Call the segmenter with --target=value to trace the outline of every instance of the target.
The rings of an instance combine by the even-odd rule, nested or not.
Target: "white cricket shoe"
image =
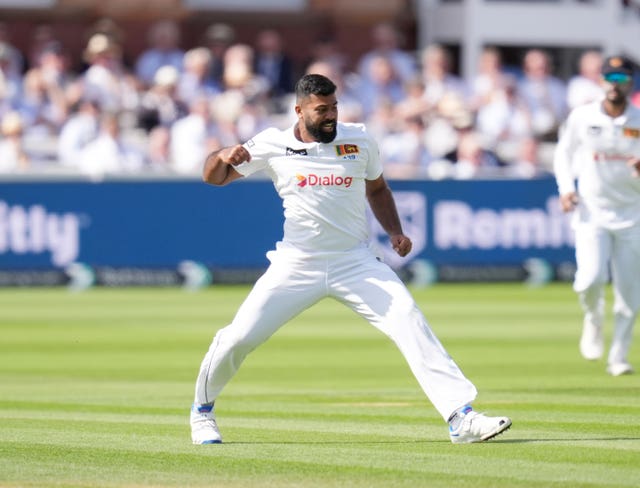
[[[457,429],[450,424],[450,436],[452,443],[475,443],[489,440],[507,430],[511,427],[512,421],[507,417],[489,417],[475,411],[471,410],[466,413],[460,411],[455,415],[459,416],[456,420]]]
[[[218,429],[215,419],[213,404],[196,406],[195,403],[192,407],[190,417],[191,433],[193,444],[217,444],[222,443],[222,438]]]
[[[602,326],[595,325],[590,319],[585,318],[581,337],[579,345],[581,355],[587,360],[597,360],[601,358],[603,354],[604,346],[602,330]]]
[[[612,363],[607,366],[607,373],[613,376],[617,376],[629,374],[632,374],[634,371],[632,367],[629,363],[625,362],[618,363]]]

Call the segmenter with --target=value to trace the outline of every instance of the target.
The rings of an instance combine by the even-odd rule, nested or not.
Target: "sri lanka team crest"
[[[340,145],[335,145],[336,152],[338,156],[342,156],[351,154],[355,154],[359,153],[359,149],[357,145],[353,144],[344,144]]]
[[[300,174],[296,174],[297,186],[302,188],[308,186],[343,186],[346,188],[350,188],[354,178],[350,176],[341,176],[332,174],[326,175],[318,175],[312,173],[306,176]]]

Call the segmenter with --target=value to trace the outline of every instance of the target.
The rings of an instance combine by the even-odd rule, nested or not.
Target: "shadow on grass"
[[[538,439],[504,439],[488,442],[513,443],[537,443],[560,442],[565,442],[578,443],[582,442],[605,441],[640,441],[640,437],[599,437],[595,438],[560,438]]]
[[[313,441],[237,441],[225,442],[222,444],[228,446],[235,445],[338,445],[407,445],[430,444],[451,444],[450,440],[442,439],[438,440],[386,441]],[[537,439],[511,439],[505,438],[493,439],[473,444],[502,444],[555,443],[560,442],[575,443],[599,441],[640,441],[640,437],[601,437],[597,438],[559,438]]]

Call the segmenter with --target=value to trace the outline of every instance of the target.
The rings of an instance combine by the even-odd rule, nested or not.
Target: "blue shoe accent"
[[[192,406],[192,410],[197,412],[200,413],[209,413],[213,410],[214,404],[206,404],[196,405],[195,402]]]
[[[448,421],[449,425],[449,431],[452,437],[458,436],[453,432],[457,431],[464,417],[468,414],[473,411],[472,405],[465,405],[452,414]]]

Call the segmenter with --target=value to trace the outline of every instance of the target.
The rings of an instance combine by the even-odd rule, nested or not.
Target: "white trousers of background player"
[[[423,390],[443,418],[447,420],[454,411],[475,399],[477,392],[475,387],[463,374],[433,333],[408,290],[395,273],[386,264],[379,262],[368,249],[361,249],[331,257],[300,257],[285,249],[267,253],[272,265],[257,282],[239,309],[231,324],[218,331],[202,363],[196,384],[195,404],[212,403],[236,372],[248,353],[264,342],[284,324],[323,298],[332,297],[349,307],[393,340],[405,358]]]
[[[602,326],[604,313],[604,290],[609,278],[609,266],[610,266],[614,296],[614,332],[608,358],[609,364],[626,362],[631,342],[634,323],[640,307],[640,226],[616,230],[607,230],[588,223],[578,223],[575,228],[577,270],[574,282],[574,289],[578,294],[586,319],[590,319],[596,325]]]

